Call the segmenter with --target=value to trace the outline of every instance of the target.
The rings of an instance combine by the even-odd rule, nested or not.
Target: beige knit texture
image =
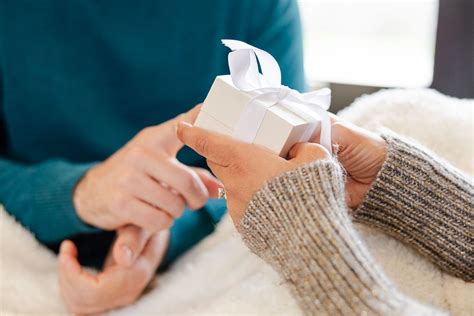
[[[291,290],[303,311],[309,315],[437,315],[443,313],[416,302],[400,293],[391,283],[373,260],[354,229],[345,201],[343,172],[335,160],[316,161],[284,174],[270,181],[253,197],[241,222],[240,231],[244,241],[252,251],[264,259],[279,273]],[[396,138],[386,138],[389,146],[389,153],[381,172],[362,205],[355,214],[358,219],[371,218],[369,205],[374,205],[374,200],[383,200],[387,195],[387,190],[394,190],[390,183],[401,180],[392,176],[382,182],[381,177],[387,173],[386,169],[391,166],[402,174],[409,172],[429,173],[426,164],[443,171],[443,177],[437,176],[435,185],[429,181],[422,181],[426,185],[434,185],[429,189],[418,191],[420,203],[410,203],[412,215],[418,212],[445,210],[447,205],[456,204],[460,210],[458,221],[467,223],[472,213],[472,185],[459,174],[417,148]],[[465,225],[452,226],[452,233],[462,242],[454,248],[449,242],[453,239],[437,236],[440,232],[446,233],[446,228],[438,222],[429,224],[432,229],[416,231],[417,244],[412,236],[407,242],[422,250],[417,245],[424,242],[431,245],[434,241],[441,249],[436,253],[444,253],[440,266],[468,280],[473,272],[466,269],[472,264],[472,252],[463,250],[472,247],[472,231],[466,230]],[[410,227],[419,227],[427,225],[423,216],[412,216]],[[398,195],[406,195],[413,182],[407,178],[403,189],[397,187]],[[437,193],[432,192],[442,187],[445,199],[441,202]],[[387,208],[384,217],[390,217],[391,208]],[[364,221],[378,226],[377,221]],[[444,218],[444,223],[450,222],[451,218]],[[402,164],[399,160],[412,162]],[[407,224],[400,221],[399,225],[403,226]],[[404,230],[398,227],[397,232]],[[405,199],[398,197],[401,202]],[[433,229],[439,226],[444,228]]]
[[[378,228],[413,247],[445,271],[469,282],[474,282],[474,201],[473,197],[474,189],[472,180],[451,167],[448,163],[440,161],[435,155],[395,136],[384,136],[389,146],[386,160],[379,174],[360,207],[353,212],[354,220]]]

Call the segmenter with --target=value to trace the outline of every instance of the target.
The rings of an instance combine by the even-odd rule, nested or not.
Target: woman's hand
[[[337,155],[338,160],[345,170],[347,175],[345,187],[346,191],[346,200],[349,207],[356,208],[363,200],[370,187],[375,180],[386,158],[387,145],[384,139],[377,135],[347,122],[343,121],[336,116],[332,115],[332,122],[331,135],[334,151]]]
[[[295,145],[289,153],[288,161],[260,147],[244,143],[223,135],[210,132],[200,128],[194,127],[188,123],[183,122],[178,125],[178,138],[184,143],[206,158],[209,166],[218,178],[223,182],[226,192],[229,212],[237,228],[248,204],[252,197],[263,185],[267,181],[280,174],[312,161],[330,157],[329,153],[320,145],[311,143]]]
[[[103,271],[96,275],[90,273],[83,269],[77,259],[77,249],[71,241],[64,241],[61,246],[59,257],[59,281],[61,293],[70,311],[76,314],[94,314],[103,312],[107,310],[127,305],[133,302],[138,298],[155,274],[156,270],[164,256],[168,244],[169,232],[165,231],[155,234],[151,234],[135,226],[127,226],[118,230],[114,246],[105,263]],[[117,245],[124,244],[131,245],[133,249],[142,249],[133,262],[127,266],[119,264],[115,261]]]

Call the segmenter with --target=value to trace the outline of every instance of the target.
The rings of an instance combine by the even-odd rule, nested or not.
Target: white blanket
[[[299,315],[300,311],[276,274],[264,262],[246,250],[226,216],[215,232],[178,261],[167,274],[158,276],[152,289],[133,305],[110,313],[112,315],[138,315],[142,314],[165,315],[175,314],[184,315],[272,314]],[[348,108],[339,114],[343,117],[372,131],[384,126],[404,135],[411,137],[432,150],[466,173],[473,176],[474,114],[474,101],[450,98],[430,90],[391,90],[360,98]],[[57,283],[56,262],[55,256],[37,243],[34,238],[0,208],[0,314],[40,314],[65,313],[66,309],[61,299]],[[474,284],[466,283],[442,272],[415,252],[401,243],[374,230],[358,225],[357,227],[375,258],[383,267],[390,278],[406,293],[419,300],[450,311],[456,315],[474,315]]]

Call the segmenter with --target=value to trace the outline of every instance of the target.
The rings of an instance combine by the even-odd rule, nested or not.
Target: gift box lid
[[[212,117],[220,122],[228,128],[234,130],[239,118],[249,102],[255,95],[254,93],[240,90],[234,86],[230,75],[225,75],[221,76],[217,76],[203,104],[202,110]],[[292,126],[306,125],[310,121],[315,119],[305,118],[294,113],[279,104],[274,105],[264,101],[257,100],[256,103],[260,103],[263,106],[269,107],[268,111],[281,118],[281,124]]]

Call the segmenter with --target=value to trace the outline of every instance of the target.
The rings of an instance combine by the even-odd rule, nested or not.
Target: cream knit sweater
[[[444,313],[414,301],[399,292],[388,279],[373,260],[352,225],[351,219],[375,226],[411,245],[441,268],[467,281],[474,281],[473,224],[473,185],[470,180],[434,157],[413,145],[394,137],[385,136],[388,146],[387,158],[379,174],[360,207],[351,213],[346,207],[343,171],[335,160],[318,161],[286,173],[268,182],[252,199],[243,218],[239,229],[245,242],[251,250],[268,262],[284,279],[304,312],[309,315],[440,315]]]

